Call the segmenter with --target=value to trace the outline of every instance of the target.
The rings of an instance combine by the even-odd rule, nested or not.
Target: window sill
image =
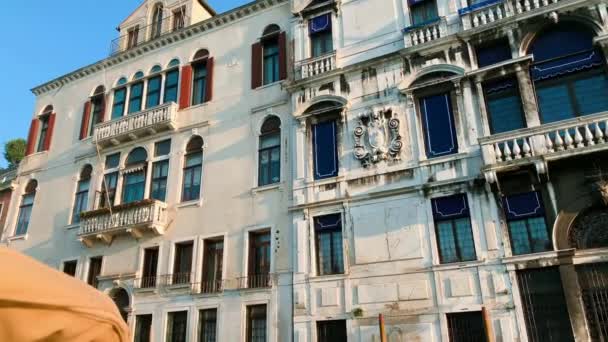
[[[348,275],[345,273],[340,273],[342,274],[321,275],[310,276],[309,278],[309,282],[320,282],[337,281],[345,279]]]
[[[276,85],[280,85],[284,80],[280,80],[268,84],[262,85],[254,89],[255,91],[260,90],[268,88],[270,88]]]
[[[428,158],[420,161],[420,166],[425,166],[443,163],[468,158],[469,154],[465,152],[459,152],[461,153],[457,153],[449,155],[438,157],[432,158]]]
[[[319,186],[331,184],[335,183],[339,183],[340,181],[344,180],[344,176],[337,175],[339,176],[315,180],[310,180],[306,182],[307,187],[308,186]]]
[[[251,189],[251,193],[254,195],[255,195],[262,192],[271,191],[278,189],[282,189],[282,187],[283,183],[281,182],[277,183],[275,183],[267,185],[261,186],[256,187]]]
[[[176,205],[176,208],[181,209],[179,208],[197,207],[201,207],[203,202],[202,197],[201,199],[184,202],[180,203]]]
[[[7,242],[10,242],[8,243],[15,241],[23,240],[24,241],[28,239],[28,235],[27,233],[25,234],[12,236],[7,238]]]
[[[476,267],[481,265],[485,262],[483,260],[475,259],[477,260],[466,261],[462,261],[454,262],[450,263],[436,264],[431,267],[433,271],[444,271],[462,269],[472,267]]]
[[[186,108],[180,109],[177,110],[179,111],[184,111],[194,109],[202,108],[207,106],[211,101],[210,101],[195,105],[192,105]]]

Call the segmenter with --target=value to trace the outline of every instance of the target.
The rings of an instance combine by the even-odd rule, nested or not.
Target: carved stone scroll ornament
[[[393,114],[392,109],[382,109],[377,111],[369,110],[359,115],[359,124],[353,132],[355,140],[354,153],[356,159],[360,160],[363,166],[366,167],[384,160],[396,161],[400,159],[400,153],[403,145],[399,131],[400,122]]]

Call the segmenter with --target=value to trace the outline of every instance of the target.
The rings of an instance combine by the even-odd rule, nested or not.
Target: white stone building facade
[[[605,263],[608,242],[602,230],[606,215],[605,151],[608,132],[608,15],[605,1],[575,0],[532,1],[524,0],[457,1],[429,0],[260,0],[218,15],[202,1],[147,1],[121,24],[121,37],[112,44],[111,57],[34,88],[37,99],[26,157],[14,182],[3,242],[94,285],[114,298],[134,332],[134,341],[380,341],[378,314],[385,316],[387,341],[599,341],[608,338],[607,322],[608,268]]]

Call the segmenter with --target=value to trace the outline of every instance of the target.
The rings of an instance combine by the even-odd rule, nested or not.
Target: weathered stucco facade
[[[388,341],[454,341],[491,339],[497,341],[580,341],[608,339],[603,298],[608,292],[604,223],[606,216],[606,152],[608,137],[608,16],[606,2],[573,0],[536,1],[350,0],[263,0],[217,15],[202,1],[159,3],[148,0],[120,25],[122,35],[112,46],[111,57],[34,88],[37,98],[26,158],[19,167],[2,240],[10,246],[92,284],[113,297],[133,329],[136,341],[193,341],[214,336],[217,341],[379,341],[378,314],[384,315]]]

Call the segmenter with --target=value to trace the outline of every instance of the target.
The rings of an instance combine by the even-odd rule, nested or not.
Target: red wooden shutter
[[[190,107],[191,101],[192,74],[192,65],[186,65],[182,67],[180,89],[179,104],[179,108],[182,109]]]
[[[209,57],[206,63],[207,73],[207,81],[206,85],[205,100],[203,101],[207,102],[211,101],[213,97],[213,85],[214,79],[213,81],[214,69],[214,59],[213,57]]]
[[[36,118],[32,120],[30,127],[26,149],[26,153],[25,154],[26,156],[30,155],[34,153],[35,146],[38,132],[39,121],[38,118]]]
[[[47,134],[43,143],[43,150],[47,152],[50,148],[52,140],[54,130],[56,114],[54,113],[53,113],[49,115],[48,122],[48,129]]]
[[[252,89],[256,89],[262,85],[262,45],[260,41],[252,45],[252,63],[251,68],[252,72],[251,81],[251,85]]]
[[[278,42],[279,50],[279,80],[283,80],[287,78],[287,59],[286,38],[286,34],[285,32],[281,32],[279,36]]]
[[[91,101],[87,101],[84,106],[84,109],[82,117],[79,139],[81,140],[85,139],[88,135],[89,129],[89,125],[91,110]]]

